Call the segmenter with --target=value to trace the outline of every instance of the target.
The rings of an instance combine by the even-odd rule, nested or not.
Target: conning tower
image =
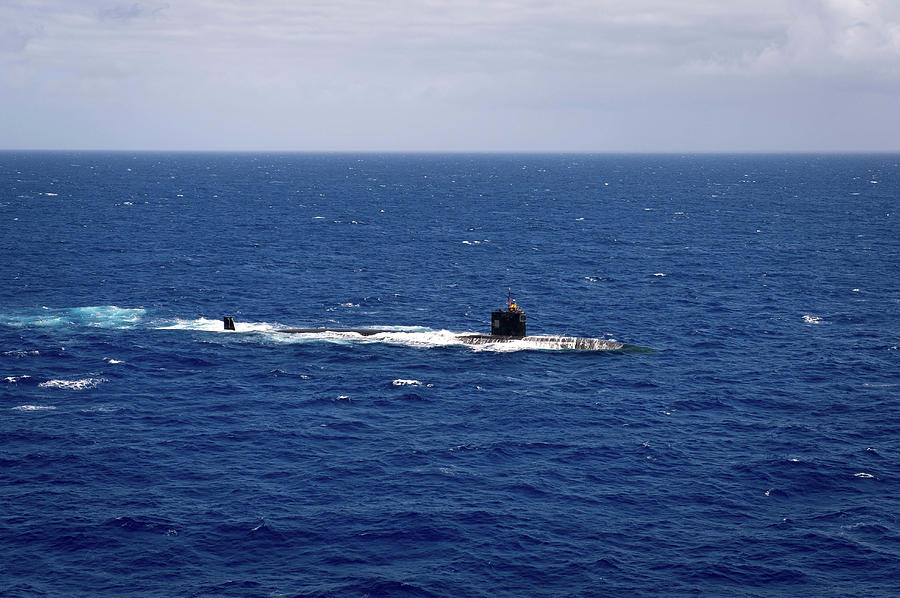
[[[526,315],[508,293],[507,310],[492,311],[492,316],[491,335],[497,336],[518,337],[522,337],[526,336]]]

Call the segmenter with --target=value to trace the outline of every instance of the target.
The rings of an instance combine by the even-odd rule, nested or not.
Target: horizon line
[[[420,154],[445,155],[885,155],[900,154],[900,149],[884,150],[431,150],[397,149],[388,150],[370,149],[313,150],[305,149],[123,149],[96,148],[0,148],[0,153],[25,152],[37,152],[126,153],[194,153],[247,154],[393,154],[401,155]]]

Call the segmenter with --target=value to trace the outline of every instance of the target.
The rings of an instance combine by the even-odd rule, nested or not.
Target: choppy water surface
[[[703,156],[0,153],[0,594],[12,596],[599,596],[723,595],[894,596],[900,592],[900,323],[900,156]],[[527,311],[529,333],[612,339],[654,351],[605,352],[535,349],[524,344],[463,346],[454,334],[490,330],[489,312],[504,305],[508,286]],[[279,334],[279,327],[383,327],[378,336]],[[223,315],[235,316],[237,332],[222,331]]]

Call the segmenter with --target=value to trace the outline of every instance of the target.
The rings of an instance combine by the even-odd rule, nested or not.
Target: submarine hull
[[[391,331],[383,330],[359,328],[355,329],[351,328],[299,328],[297,329],[287,329],[277,330],[277,332],[291,334],[311,334],[332,332],[339,333],[355,333],[364,336],[369,336],[383,333]]]
[[[614,340],[593,338],[543,335],[524,335],[525,321],[524,314],[513,312],[496,312],[502,314],[509,314],[510,321],[505,324],[516,328],[512,331],[523,334],[489,334],[467,333],[455,334],[455,338],[460,342],[469,345],[487,345],[491,344],[521,342],[528,347],[550,349],[563,349],[589,351],[617,351],[637,348]],[[280,333],[295,334],[350,333],[367,336],[389,333],[398,331],[367,328],[292,328],[276,330]],[[235,331],[233,318],[225,316],[224,323],[225,330]]]
[[[590,350],[594,351],[601,350],[620,350],[626,347],[626,344],[617,341],[594,338],[559,336],[545,336],[541,335],[517,337],[502,335],[464,334],[456,337],[463,343],[471,345],[481,345],[499,343],[507,343],[520,341],[536,347],[543,347],[557,349]]]
[[[459,334],[455,337],[461,342],[468,345],[485,345],[499,343],[508,343],[520,341],[537,348],[546,348],[597,351],[604,350],[616,351],[627,347],[624,343],[612,340],[593,338],[561,336],[547,336],[541,335],[519,336],[476,334]],[[299,328],[277,330],[281,333],[292,334],[343,333],[354,333],[363,336],[369,336],[391,332],[386,330],[358,328]]]

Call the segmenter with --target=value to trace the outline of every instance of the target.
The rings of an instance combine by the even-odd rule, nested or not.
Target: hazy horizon
[[[891,153],[900,151],[900,68],[900,3],[876,0],[711,1],[616,0],[508,1],[504,2],[369,0],[288,3],[193,0],[185,2],[86,0],[80,2],[13,0],[0,7],[0,150],[469,153]]]
[[[816,151],[793,150],[789,151],[746,150],[742,151],[626,151],[604,150],[600,151],[582,150],[408,150],[400,149],[383,150],[375,149],[320,150],[310,149],[205,149],[183,148],[172,149],[122,148],[72,148],[0,148],[0,153],[83,153],[138,154],[142,153],[253,154],[364,155],[467,155],[504,156],[528,155],[619,156],[817,156],[831,156],[900,155],[900,150]]]

